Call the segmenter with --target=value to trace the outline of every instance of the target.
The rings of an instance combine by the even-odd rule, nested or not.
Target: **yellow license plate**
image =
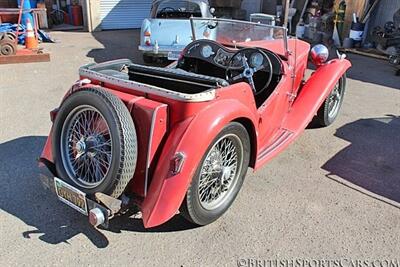
[[[55,190],[59,200],[78,211],[85,215],[88,215],[87,209],[86,194],[83,192],[75,188],[67,183],[56,177],[54,179]]]

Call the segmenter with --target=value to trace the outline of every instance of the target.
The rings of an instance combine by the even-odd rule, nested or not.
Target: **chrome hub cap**
[[[199,181],[198,194],[201,206],[205,209],[210,210],[218,208],[231,194],[236,184],[242,168],[243,146],[240,139],[235,134],[228,134],[219,139],[214,145],[208,153],[201,168]]]
[[[78,154],[81,154],[85,153],[86,149],[86,145],[84,141],[85,140],[79,140],[76,144],[75,148]]]
[[[92,188],[100,184],[106,176],[110,168],[112,159],[112,138],[110,130],[107,123],[99,111],[91,106],[84,105],[79,106],[72,110],[65,120],[63,126],[60,143],[61,158],[65,169],[70,179],[80,186],[86,188]]]

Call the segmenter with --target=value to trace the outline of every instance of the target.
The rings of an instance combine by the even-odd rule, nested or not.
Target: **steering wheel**
[[[163,8],[157,13],[161,14],[165,14],[164,16],[165,18],[168,14],[168,10],[170,12],[176,12],[176,9],[175,9],[171,7],[165,7]]]
[[[260,49],[256,48],[245,48],[241,49],[232,56],[227,64],[226,73],[225,71],[226,80],[230,83],[242,80],[247,80],[251,87],[255,95],[262,93],[270,84],[273,76],[272,63],[270,59],[267,54]],[[257,89],[254,82],[253,75],[259,71],[264,71],[269,73],[268,78],[265,83],[261,88]]]

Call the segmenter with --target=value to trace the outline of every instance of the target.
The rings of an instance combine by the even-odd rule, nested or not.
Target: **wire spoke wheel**
[[[227,134],[220,138],[209,151],[201,167],[198,190],[199,201],[202,207],[207,210],[212,210],[218,208],[232,192],[242,168],[243,145],[239,137],[233,134]]]
[[[331,92],[322,104],[317,113],[317,118],[319,125],[324,127],[332,124],[336,119],[338,115],[342,105],[344,97],[346,85],[346,74],[343,74],[338,80]]]
[[[61,158],[66,171],[69,177],[76,183],[82,187],[87,188],[92,188],[98,185],[103,181],[110,169],[112,158],[112,136],[108,125],[102,114],[94,107],[87,105],[81,105],[72,110],[64,122],[62,132],[60,146]]]
[[[329,96],[328,107],[328,116],[330,117],[334,117],[338,111],[339,110],[342,96],[342,89],[340,85],[340,84],[339,80],[338,83],[337,83]]]

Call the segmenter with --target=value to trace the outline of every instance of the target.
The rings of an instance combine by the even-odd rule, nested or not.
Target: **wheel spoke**
[[[242,73],[240,74],[239,74],[235,76],[230,80],[233,81],[233,82],[243,78],[244,76],[244,74]]]
[[[68,121],[68,116],[64,124],[67,125],[65,140],[67,140],[62,150],[66,169],[67,172],[72,179],[86,187],[92,187],[97,185],[103,181],[107,174],[110,168],[112,159],[112,139],[110,130],[106,121],[98,110],[89,106],[84,106],[71,113]]]
[[[237,170],[237,166],[240,159],[237,152],[239,142],[237,137],[233,138],[233,135],[222,138],[211,148],[206,157],[201,168],[198,187],[199,200],[202,206],[206,208],[211,209],[219,205],[228,193],[235,179],[238,175]]]

